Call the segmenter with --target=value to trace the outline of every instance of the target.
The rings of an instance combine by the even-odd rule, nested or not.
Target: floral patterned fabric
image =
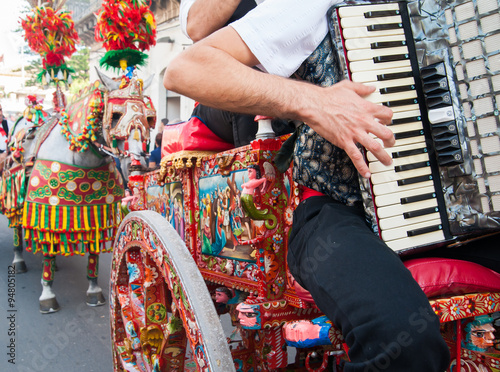
[[[297,183],[323,193],[344,204],[353,205],[361,200],[357,171],[345,151],[335,146],[312,130],[308,125],[304,124],[297,128],[297,137],[295,143],[293,159],[294,163],[293,174],[294,179]],[[337,54],[333,52],[333,45],[328,34],[315,51],[304,62],[295,75],[299,78],[321,86],[330,86],[341,80],[341,74]]]

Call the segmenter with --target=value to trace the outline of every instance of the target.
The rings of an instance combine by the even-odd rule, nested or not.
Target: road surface
[[[4,215],[0,216],[0,372],[36,372],[41,371],[60,372],[107,372],[113,370],[112,363],[108,304],[98,307],[90,307],[85,304],[85,294],[88,284],[86,277],[86,257],[57,257],[58,268],[53,287],[61,307],[59,312],[42,315],[39,311],[38,299],[41,293],[42,256],[24,252],[24,256],[29,272],[9,277],[9,267],[13,259],[12,246],[13,231],[8,228],[8,222]],[[99,270],[99,284],[103,289],[106,300],[109,301],[109,285],[111,253],[101,255]]]

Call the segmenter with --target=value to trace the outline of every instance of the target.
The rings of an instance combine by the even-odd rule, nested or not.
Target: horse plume
[[[50,7],[40,6],[33,9],[32,13],[20,21],[25,34],[25,38],[29,46],[34,52],[39,53],[42,58],[43,69],[38,75],[38,80],[44,85],[54,80],[56,84],[60,81],[65,81],[71,85],[71,74],[75,71],[65,64],[65,57],[70,57],[76,50],[76,45],[79,41],[78,35],[74,27],[74,23],[69,12],[63,11],[59,9],[55,10]]]
[[[97,14],[97,24],[95,30],[95,37],[96,41],[101,42],[107,51],[105,55],[100,61],[101,67],[113,68],[126,70],[127,66],[143,66],[148,56],[143,52],[156,44],[156,21],[145,0],[106,0],[102,2],[102,7]]]

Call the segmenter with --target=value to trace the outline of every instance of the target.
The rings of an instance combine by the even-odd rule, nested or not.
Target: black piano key
[[[428,161],[423,161],[425,162],[420,162],[402,165],[396,166],[394,167],[395,171],[396,172],[400,172],[417,169],[426,167],[430,167],[430,162]]]
[[[414,104],[418,104],[418,99],[416,98],[410,98],[412,99],[397,100],[393,101],[383,102],[382,104],[387,107],[396,107],[410,105]]]
[[[397,54],[395,55],[391,55],[379,56],[373,57],[374,64],[375,63],[380,63],[396,61],[407,60],[409,59],[409,54]]]
[[[423,175],[425,176],[421,176],[413,177],[397,181],[398,186],[403,186],[412,184],[419,183],[427,181],[432,180],[432,175]]]
[[[438,153],[438,164],[441,166],[448,166],[462,164],[464,161],[462,151],[461,149],[457,149],[459,150],[445,152],[443,153]]]
[[[438,224],[440,225],[435,225],[422,228],[418,229],[411,230],[407,231],[407,236],[410,237],[424,234],[432,232],[441,230],[443,229],[442,225]]]
[[[435,136],[440,136],[448,134],[457,134],[457,129],[456,122],[454,121],[449,121],[447,122],[432,124],[432,134]]]
[[[406,85],[404,86],[399,86],[382,88],[378,91],[382,94],[389,94],[393,93],[404,92],[414,90],[416,89],[415,85]]]
[[[406,157],[416,155],[427,153],[428,151],[426,147],[421,148],[403,151],[394,152],[392,153],[392,157],[393,159]]]
[[[411,71],[405,71],[407,72],[391,73],[387,74],[383,74],[377,75],[377,81],[382,81],[398,79],[412,77],[413,75]]]
[[[412,117],[409,117],[397,119],[393,119],[391,123],[391,125],[395,125],[402,124],[410,123],[422,121],[422,117],[420,116],[416,116]]]
[[[458,135],[454,135],[450,134],[450,135],[441,136],[437,136],[433,138],[434,146],[435,149],[438,153],[444,151],[448,150],[459,149],[460,147],[460,141]]]
[[[434,79],[434,78],[446,76],[446,69],[444,63],[438,63],[433,65],[422,68],[420,71],[421,78],[425,81],[430,79]]]
[[[438,207],[429,207],[431,208],[426,208],[418,210],[407,212],[403,213],[403,217],[406,219],[425,215],[435,213],[439,211]]]
[[[447,106],[451,105],[452,101],[451,100],[451,95],[449,91],[440,94],[429,96],[426,97],[426,103],[429,109],[430,108],[435,108],[439,106]]]
[[[364,18],[378,18],[383,17],[396,16],[400,15],[400,11],[398,10],[386,10],[384,11],[375,11],[365,12],[364,14]]]
[[[367,28],[368,31],[381,31],[385,30],[402,29],[403,27],[402,23],[391,23],[387,24],[382,24],[368,25]]]
[[[427,200],[431,199],[436,198],[436,193],[429,193],[425,194],[417,195],[414,196],[402,198],[400,200],[401,204],[408,204],[420,201]]]
[[[407,42],[404,40],[400,40],[402,41],[395,41],[379,42],[375,42],[370,44],[371,49],[378,49],[391,48],[396,47],[407,46]]]
[[[416,137],[423,135],[424,135],[424,130],[422,129],[418,130],[415,130],[411,131],[396,133],[395,132],[394,136],[396,140],[400,139]]]
[[[446,77],[442,77],[442,78],[435,80],[427,82],[424,82],[423,87],[423,92],[427,94],[438,90],[445,91],[449,91],[448,81]]]

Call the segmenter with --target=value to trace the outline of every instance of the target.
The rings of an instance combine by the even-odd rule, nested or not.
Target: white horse
[[[45,313],[55,312],[60,308],[52,288],[55,269],[55,257],[59,255],[88,254],[87,276],[89,281],[87,293],[87,305],[96,306],[106,303],[101,288],[97,285],[99,253],[110,251],[115,229],[121,221],[120,203],[126,184],[118,172],[113,157],[120,158],[123,175],[127,181],[129,171],[139,171],[146,168],[145,158],[150,129],[155,124],[156,114],[150,99],[143,95],[143,90],[150,84],[152,77],[146,83],[134,76],[130,79],[112,79],[98,72],[101,81],[86,89],[67,106],[66,110],[53,116],[33,133],[28,130],[22,140],[23,151],[9,156],[2,178],[2,189],[3,209],[10,221],[10,226],[15,228],[14,241],[14,264],[17,272],[27,271],[23,257],[22,230],[24,234],[27,251],[43,253],[42,293],[40,297],[40,312]]]

